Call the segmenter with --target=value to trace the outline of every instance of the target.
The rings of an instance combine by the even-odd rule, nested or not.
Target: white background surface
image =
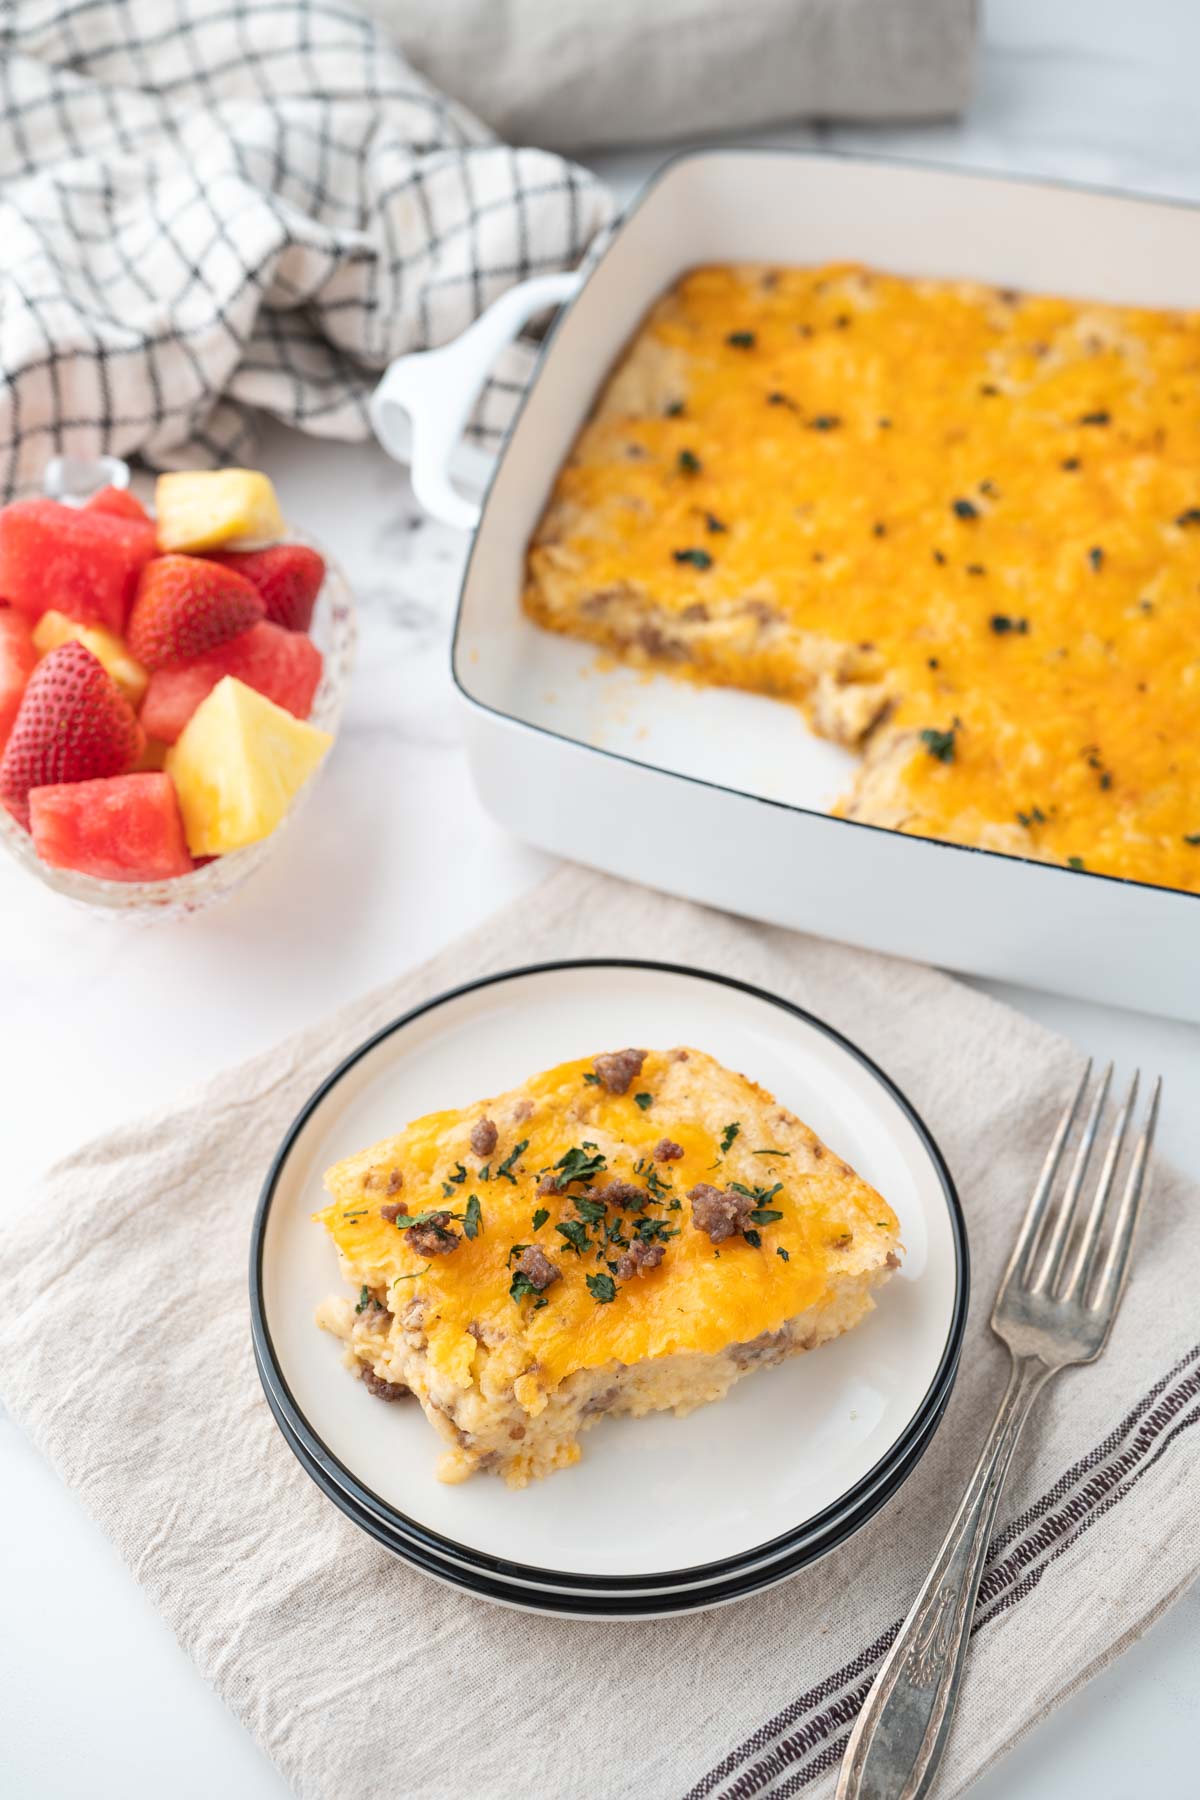
[[[289,515],[335,548],[356,586],[363,611],[360,662],[339,747],[301,825],[247,890],[211,916],[147,930],[78,914],[7,865],[0,869],[1,1118],[6,1178],[0,1208],[21,1206],[41,1166],[86,1138],[256,1051],[424,957],[537,880],[549,861],[503,838],[479,809],[468,783],[445,647],[462,544],[452,532],[420,527],[400,473],[379,452],[315,445],[272,431],[262,451]],[[0,1793],[15,1800],[152,1795],[166,1782],[175,1800],[222,1794],[265,1800],[288,1791],[270,1764],[201,1681],[111,1547],[11,1423],[0,1415]],[[829,142],[1001,169],[1063,175],[1200,200],[1200,115],[1194,83],[1200,60],[1200,10],[1179,0],[995,0],[987,8],[976,104],[964,124],[902,130],[773,131],[763,142]],[[1196,1792],[1195,1742],[1200,1715],[1200,1590],[1195,1590],[1152,1634],[1038,1730],[974,1790],[984,1800],[1180,1800]],[[1097,1052],[1166,1076],[1161,1149],[1200,1180],[1200,1030],[998,987],[994,990]],[[627,196],[661,158],[631,150],[595,165]],[[402,1771],[381,1772],[381,1790],[403,1794]]]

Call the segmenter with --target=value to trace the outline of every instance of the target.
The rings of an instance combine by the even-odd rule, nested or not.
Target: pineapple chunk
[[[78,640],[96,656],[132,707],[139,708],[149,682],[149,673],[131,654],[118,635],[102,627],[86,625],[55,610],[49,610],[41,616],[33,630],[33,642],[41,657],[71,640]]]
[[[297,792],[316,769],[332,743],[332,736],[298,719],[233,676],[221,679],[192,715],[166,759],[166,768],[176,786],[189,849],[194,856],[220,855],[246,846],[268,836],[280,824]]]
[[[164,552],[197,553],[216,548],[243,550],[260,548],[278,541],[285,534],[285,524],[271,481],[260,471],[237,469],[168,473],[157,478],[155,502],[158,547]]]

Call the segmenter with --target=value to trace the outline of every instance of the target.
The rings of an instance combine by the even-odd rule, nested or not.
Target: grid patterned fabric
[[[255,407],[320,436],[351,440],[369,435],[365,401],[381,369],[396,355],[451,339],[505,288],[531,274],[574,265],[609,217],[609,200],[589,175],[551,153],[508,147],[414,73],[379,31],[341,0],[12,0],[0,10],[0,495],[36,488],[51,454],[137,456],[159,468],[244,460],[251,448]],[[485,399],[476,430],[494,441],[506,424],[516,385],[499,383]]]

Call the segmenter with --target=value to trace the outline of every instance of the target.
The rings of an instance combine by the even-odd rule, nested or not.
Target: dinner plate
[[[347,1491],[324,1457],[310,1453],[292,1431],[285,1413],[274,1396],[270,1372],[258,1364],[269,1406],[284,1438],[306,1472],[339,1510],[392,1555],[447,1585],[490,1602],[544,1615],[584,1619],[652,1619],[705,1610],[739,1600],[788,1580],[850,1538],[899,1487],[919,1461],[949,1397],[928,1417],[923,1432],[913,1441],[904,1457],[889,1470],[888,1480],[872,1503],[823,1533],[818,1545],[802,1544],[783,1555],[712,1582],[677,1589],[603,1593],[533,1586],[435,1555],[398,1534],[378,1509],[373,1509]]]
[[[968,1298],[968,1255],[961,1211],[944,1161],[912,1106],[864,1053],[823,1022],[777,997],[720,975],[662,964],[604,959],[536,966],[489,977],[435,998],[382,1030],[344,1061],[310,1099],[284,1139],[262,1191],[251,1247],[251,1301],[256,1352],[273,1410],[307,1470],[352,1518],[439,1572],[546,1596],[675,1597],[774,1574],[822,1554],[886,1500],[928,1439],[953,1385]],[[415,1405],[382,1406],[343,1368],[340,1344],[313,1324],[318,1302],[343,1288],[334,1249],[311,1215],[323,1205],[323,1169],[429,1110],[466,1105],[517,1085],[536,1070],[624,1042],[697,1045],[767,1087],[887,1197],[899,1216],[906,1260],[864,1323],[819,1351],[759,1372],[688,1418],[603,1419],[585,1436],[579,1464],[518,1492],[485,1475],[451,1488],[433,1477],[439,1442]]]

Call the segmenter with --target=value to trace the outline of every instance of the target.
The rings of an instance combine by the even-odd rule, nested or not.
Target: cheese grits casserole
[[[580,1433],[602,1415],[672,1409],[680,1415],[721,1396],[744,1374],[821,1344],[855,1325],[873,1305],[872,1292],[899,1263],[896,1216],[886,1202],[765,1090],[696,1049],[646,1051],[629,1048],[559,1065],[474,1108],[432,1113],[327,1172],[331,1203],[318,1217],[333,1239],[354,1297],[329,1299],[318,1311],[318,1323],[345,1341],[345,1362],[381,1400],[415,1397],[448,1447],[436,1470],[443,1481],[458,1482],[478,1469],[497,1470],[515,1487],[577,1461]]]
[[[859,772],[835,812],[880,826],[1200,892],[1200,315],[1067,301],[959,282],[905,279],[845,264],[806,269],[739,265],[696,269],[657,303],[610,379],[558,479],[528,554],[524,608],[542,626],[591,640],[634,661],[799,702],[814,730],[862,753]]]

